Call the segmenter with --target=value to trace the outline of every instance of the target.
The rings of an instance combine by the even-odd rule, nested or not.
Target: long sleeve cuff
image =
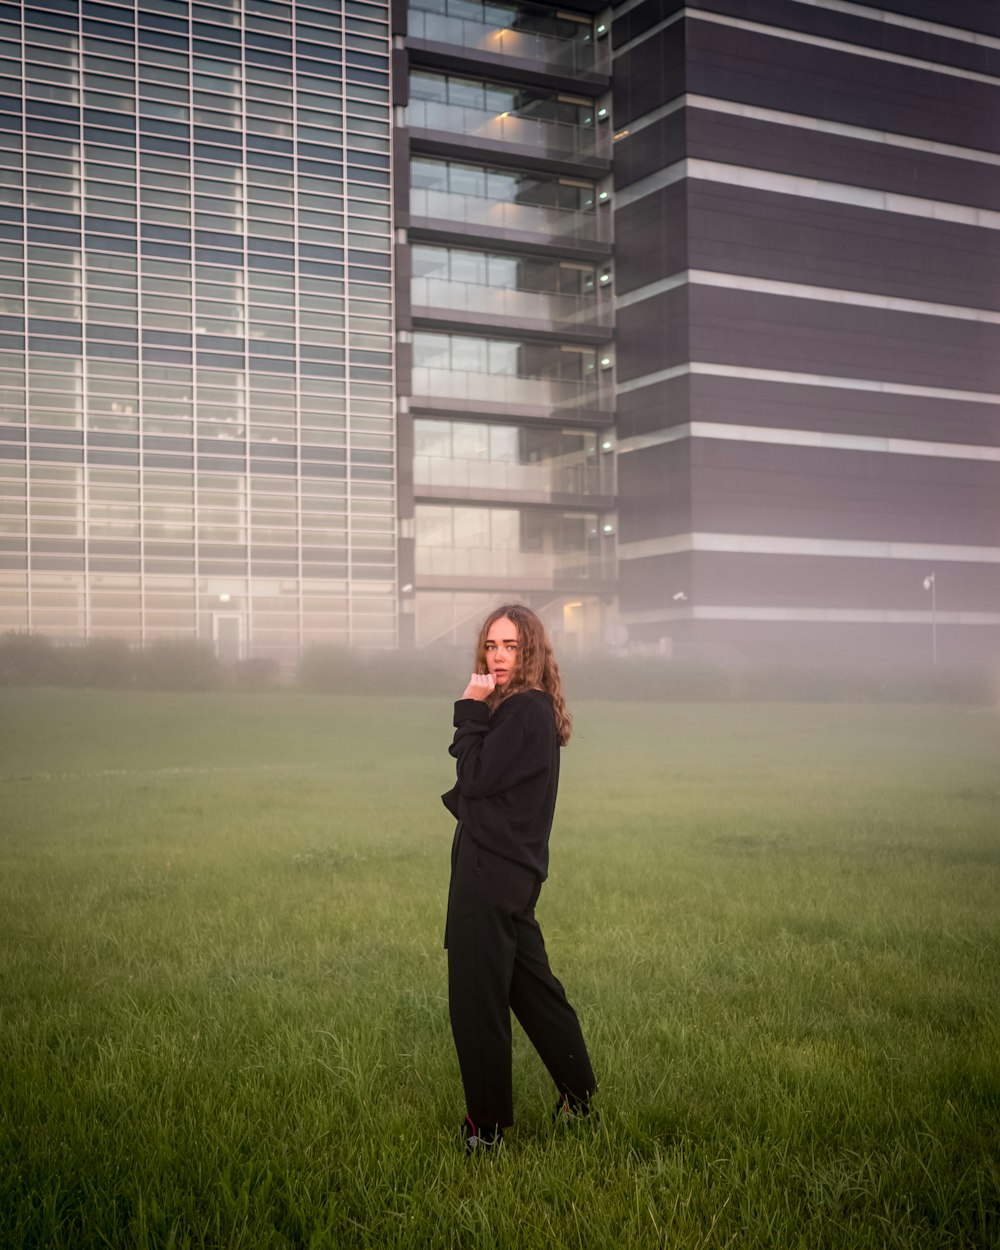
[[[484,701],[473,699],[461,699],[456,701],[454,707],[453,725],[456,729],[462,724],[470,721],[488,724],[490,719],[490,710]]]

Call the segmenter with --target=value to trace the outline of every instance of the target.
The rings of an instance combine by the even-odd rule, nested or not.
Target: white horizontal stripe
[[[1000,394],[947,388],[915,385],[904,383],[756,368],[709,363],[691,362],[690,367],[692,373],[811,385],[819,385],[837,388],[930,398],[951,399],[970,402],[1000,403]]]
[[[1000,625],[1000,613],[947,611],[921,611],[825,608],[784,608],[728,606],[694,606],[684,608],[669,608],[632,612],[620,611],[622,622],[636,624],[695,619],[718,620],[902,624],[922,624],[930,626],[935,619],[938,625]]]
[[[616,209],[627,206],[664,187],[675,184],[688,176],[686,160],[680,160],[664,167],[649,175],[637,180],[624,189],[615,193],[613,202]]]
[[[640,389],[653,384],[673,379],[693,372],[692,365],[685,363],[638,377],[629,381],[616,384],[616,394],[621,394]]]
[[[616,453],[620,456],[653,447],[661,446],[691,438],[696,424],[691,422],[683,422],[648,433],[619,439],[616,448]]]
[[[693,97],[684,94],[629,122],[622,132],[620,136],[616,136],[616,141],[641,130],[661,119],[688,106],[690,101]]]
[[[622,138],[640,131],[671,114],[685,108],[691,108],[787,126],[819,133],[826,133],[908,150],[996,166],[1000,166],[1000,154],[927,139],[748,104],[696,94],[684,94],[626,124]]]
[[[992,404],[1000,403],[1000,394],[913,385],[909,384],[831,375],[823,375],[702,362],[691,362],[648,374],[616,385],[617,393],[626,393],[690,373],[709,376],[716,376],[843,389]]]
[[[1000,76],[985,74],[906,55],[867,47],[862,45],[790,30],[740,18],[698,10],[685,10],[684,14],[690,19],[703,21],[762,34],[793,42],[840,52],[868,59],[911,67],[956,78],[996,85],[1000,82]]]
[[[701,438],[778,445],[969,460],[980,462],[1000,462],[1000,447],[974,444],[960,444],[882,436],[851,434],[822,431],[696,421],[683,423],[661,430],[620,440],[617,449],[619,455],[688,438]]]
[[[827,557],[949,562],[1000,563],[1000,547],[865,540],[696,532],[690,532],[618,544],[619,559],[630,559],[698,551]]]
[[[914,30],[990,48],[1000,49],[1000,38],[939,23],[885,11],[875,6],[850,2],[850,0],[794,0],[794,2],[821,9],[845,13],[865,19]]]
[[[1000,325],[1000,311],[851,290],[796,283],[739,275],[722,274],[713,271],[691,270],[689,274],[691,282],[703,285],[775,294],[791,298],[802,298],[918,314],[952,318]]]
[[[927,139],[792,113],[695,94],[682,96],[665,108],[664,113],[686,105],[690,107],[805,129],[894,146],[922,153],[928,153],[1000,166],[1000,154]],[[641,125],[646,125],[646,117],[655,119],[656,110],[641,119]],[[630,123],[630,129],[640,129],[640,123]]]
[[[876,6],[852,3],[847,0],[794,0],[796,2],[815,7],[846,13],[866,19],[904,28],[918,30],[963,42],[967,42],[986,47],[1000,47],[1000,40],[992,36],[918,18],[888,12]],[[628,0],[615,10],[615,19],[640,6],[646,0]],[[700,12],[686,9],[676,16],[701,16]]]
[[[646,28],[638,35],[613,50],[613,61],[636,48],[652,37],[687,17],[693,16],[689,9],[682,9],[668,17]],[[616,10],[615,14],[616,18],[622,10]]]
[[[983,228],[1000,229],[1000,211],[919,197],[854,185],[730,165],[726,163],[699,159],[689,159],[687,177],[790,194],[805,198],[844,203],[890,212],[949,221]]]
[[[807,284],[795,283],[750,276],[694,269],[680,272],[615,297],[616,308],[623,308],[681,286],[685,283],[779,295],[790,298],[798,298],[853,305],[924,315],[930,315],[1000,325],[1000,311],[991,310]]]
[[[629,12],[646,2],[646,0],[624,0],[624,3],[614,8],[614,17],[616,18]]]
[[[642,301],[681,287],[689,283],[691,271],[685,270],[647,284],[620,295],[616,293],[614,302],[616,309],[625,308]]]
[[[687,178],[773,192],[810,200],[847,204],[865,208],[995,230],[1000,229],[1000,211],[912,196],[865,187],[757,169],[698,158],[688,158],[676,162],[637,181],[615,195],[615,207],[621,209],[657,191]]]

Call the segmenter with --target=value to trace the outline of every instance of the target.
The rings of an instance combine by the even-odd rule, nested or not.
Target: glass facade
[[[527,3],[498,3],[492,0],[421,0],[421,4],[411,6],[408,15],[409,32],[415,40],[463,47],[491,55],[538,63],[541,67],[581,75],[594,70],[599,63],[606,68],[608,59],[606,47],[594,43],[593,19],[589,16]]]
[[[585,164],[595,159],[607,159],[611,140],[606,128],[597,128],[593,101],[577,96],[450,74],[414,72],[410,80],[410,102],[407,112],[407,124],[414,129],[443,130],[462,137],[472,146],[518,149],[545,157],[571,159]]]
[[[465,645],[478,618],[498,600],[517,599],[536,607],[563,650],[591,646],[604,641],[614,586],[614,480],[612,307],[609,234],[609,129],[592,16],[528,5],[426,0],[408,13],[410,182],[402,208],[408,215],[409,306],[412,319],[408,373],[403,380],[412,417],[414,528],[415,637],[418,645]],[[510,72],[494,79],[491,69],[506,56]],[[524,78],[513,72],[513,57],[532,66]],[[441,47],[448,44],[449,69],[441,72]]]
[[[509,492],[535,496],[548,501],[564,496],[611,496],[613,489],[611,442],[591,430],[520,426],[493,421],[477,422],[424,419],[414,421],[414,480],[418,487]]]
[[[530,242],[556,246],[605,240],[610,222],[597,212],[598,190],[593,179],[558,175],[542,171],[502,168],[456,160],[442,160],[415,155],[411,163],[410,213],[415,228],[448,222],[465,232],[472,230],[485,239],[516,238]]]
[[[555,590],[607,579],[611,574],[610,536],[614,525],[596,513],[527,508],[424,504],[416,506],[417,575],[460,577],[470,584],[514,580],[531,589]]]
[[[0,629],[33,629],[68,638],[104,633],[140,641],[170,634],[227,642],[231,654],[292,654],[313,639],[388,645],[396,641],[396,515],[388,6],[363,0],[145,1],[141,4],[60,2],[0,6]]]
[[[610,301],[601,298],[602,277],[608,281],[606,269],[599,275],[596,265],[548,258],[471,250],[466,248],[416,245],[412,249],[412,299],[415,307],[440,308],[495,317],[505,322],[553,329],[577,325],[610,328],[611,316]]]
[[[600,359],[597,349],[581,345],[478,336],[416,332],[413,339],[413,395],[448,403],[453,401],[486,404],[502,412],[506,408],[536,410],[547,415],[567,410],[600,410],[605,403],[610,410],[612,396],[600,385]]]

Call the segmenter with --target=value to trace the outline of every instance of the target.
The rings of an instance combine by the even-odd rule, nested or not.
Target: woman
[[[511,1009],[555,1081],[559,1096],[555,1118],[569,1120],[587,1114],[596,1083],[576,1013],[551,970],[534,910],[548,867],[548,843],[557,794],[560,748],[571,736],[571,720],[565,706],[559,673],[542,621],[528,608],[514,603],[494,609],[479,630],[475,670],[454,712],[455,735],[449,752],[457,760],[457,784],[442,800],[459,822],[453,846],[445,944],[448,950],[450,1016],[466,1099],[466,1148],[471,1151],[500,1145],[503,1129],[512,1124]]]

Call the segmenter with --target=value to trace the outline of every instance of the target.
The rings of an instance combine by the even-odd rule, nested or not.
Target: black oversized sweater
[[[506,697],[492,714],[484,702],[466,698],[455,702],[454,719],[455,732],[449,753],[457,760],[457,785],[441,797],[446,807],[460,822],[464,831],[480,846],[531,869],[544,881],[548,871],[548,845],[555,807],[559,774],[559,748],[551,696],[540,690],[526,690]]]

